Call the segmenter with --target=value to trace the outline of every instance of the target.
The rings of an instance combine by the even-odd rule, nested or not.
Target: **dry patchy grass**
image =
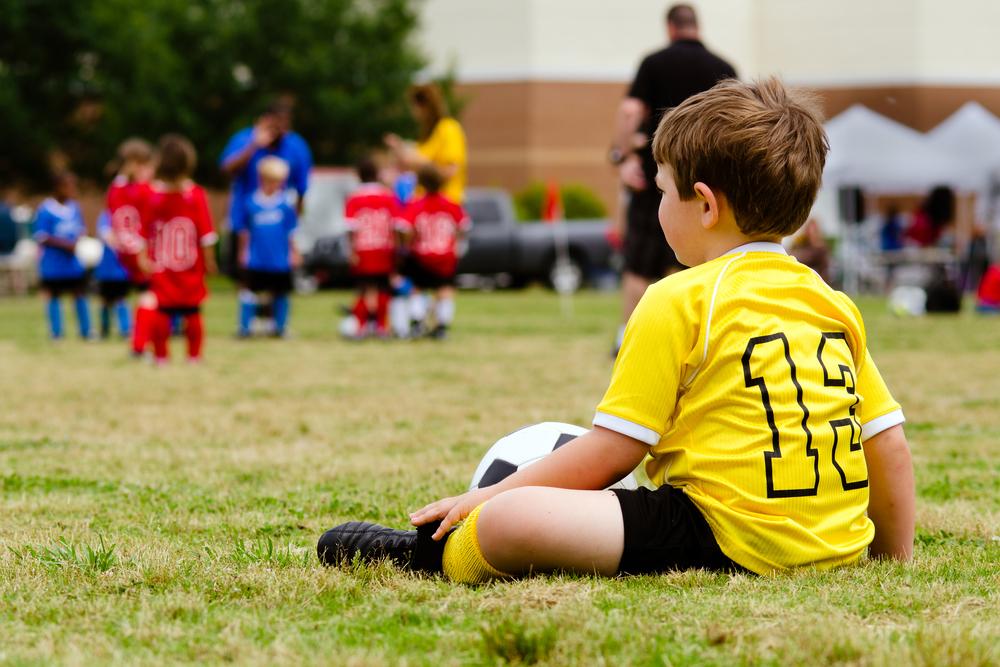
[[[568,318],[550,293],[461,294],[457,331],[447,343],[348,343],[335,339],[333,322],[338,293],[296,299],[293,341],[232,341],[233,299],[223,291],[210,303],[207,364],[156,369],[127,360],[121,344],[47,343],[42,336],[41,304],[32,300],[0,301],[0,662],[16,664],[194,663],[291,664],[318,661],[336,664],[724,664],[983,665],[999,664],[997,598],[1000,587],[1000,380],[1000,321],[965,317],[894,320],[875,302],[864,303],[875,358],[908,414],[919,491],[917,559],[912,566],[873,563],[834,572],[800,572],[771,579],[695,572],[615,580],[555,575],[470,589],[380,566],[329,571],[316,564],[313,544],[322,530],[345,519],[367,519],[403,526],[407,508],[463,489],[480,455],[495,438],[523,424],[550,419],[587,424],[609,377],[607,350],[617,308],[615,295],[583,294]]]

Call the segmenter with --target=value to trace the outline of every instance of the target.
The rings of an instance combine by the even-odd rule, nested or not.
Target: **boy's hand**
[[[447,534],[451,527],[466,517],[476,507],[496,495],[495,487],[487,487],[473,490],[459,496],[445,498],[432,503],[410,514],[411,525],[420,526],[440,519],[441,523],[431,538],[438,541]]]

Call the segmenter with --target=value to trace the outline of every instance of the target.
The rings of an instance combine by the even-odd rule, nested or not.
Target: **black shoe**
[[[401,568],[429,572],[441,572],[444,547],[447,537],[436,542],[430,538],[440,522],[424,525],[415,530],[397,530],[366,522],[348,522],[326,531],[317,544],[317,555],[324,565],[339,565],[348,563],[357,555],[362,562],[373,562],[388,559]]]
[[[427,334],[429,338],[436,340],[444,340],[447,336],[448,329],[446,325],[438,325]]]

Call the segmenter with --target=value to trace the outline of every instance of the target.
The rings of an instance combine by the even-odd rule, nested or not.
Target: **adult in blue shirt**
[[[292,108],[288,103],[276,102],[269,106],[252,127],[242,129],[232,137],[223,151],[220,161],[220,169],[232,178],[232,187],[229,213],[231,229],[243,224],[239,217],[245,209],[246,201],[259,186],[257,163],[266,156],[277,156],[289,164],[288,188],[296,194],[296,213],[301,215],[304,198],[308,185],[308,177],[312,164],[311,152],[305,140],[291,129],[292,121]]]
[[[75,251],[77,240],[87,232],[79,205],[76,201],[77,191],[76,176],[69,172],[62,172],[53,178],[53,196],[44,200],[38,208],[34,222],[34,237],[42,249],[39,264],[39,272],[42,286],[47,295],[47,314],[51,337],[55,340],[61,339],[63,335],[60,295],[67,292],[73,295],[80,335],[84,340],[90,337],[89,307],[86,299],[87,278],[85,270],[75,256]]]

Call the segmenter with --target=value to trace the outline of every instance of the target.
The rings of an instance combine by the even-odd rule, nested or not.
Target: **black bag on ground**
[[[926,313],[958,313],[961,309],[961,293],[957,285],[948,275],[944,267],[938,267],[926,285],[925,290],[927,295],[926,306]]]

